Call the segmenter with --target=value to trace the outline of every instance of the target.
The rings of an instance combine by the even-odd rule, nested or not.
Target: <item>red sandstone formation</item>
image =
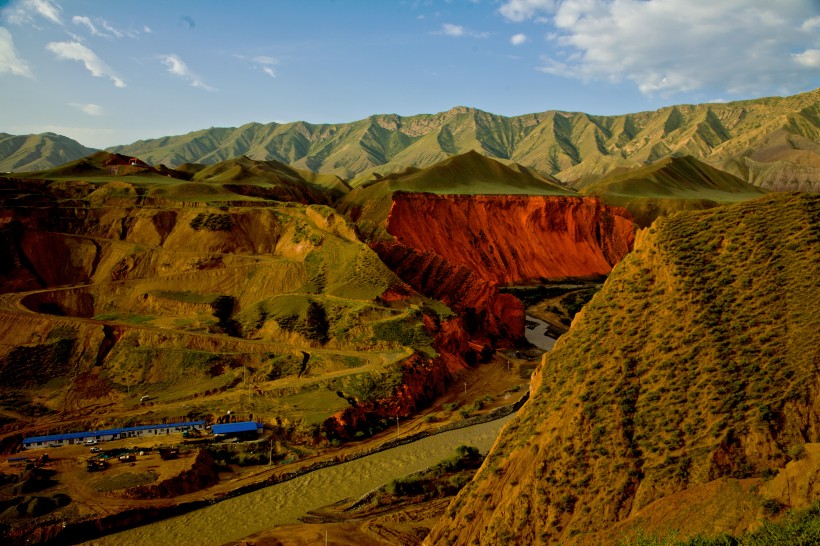
[[[517,195],[440,195],[425,193],[394,192],[392,206],[387,222],[387,231],[405,246],[435,253],[453,264],[463,265],[482,278],[504,284],[573,277],[595,277],[608,274],[616,263],[631,250],[634,240],[634,226],[628,211],[608,206],[593,198],[581,197]]]
[[[524,309],[520,301],[512,295],[500,294],[496,283],[481,277],[466,267],[450,262],[436,253],[423,251],[395,242],[376,242],[372,247],[384,263],[417,292],[445,303],[462,318],[464,328],[473,340],[483,343],[510,342],[522,338],[524,333]]]

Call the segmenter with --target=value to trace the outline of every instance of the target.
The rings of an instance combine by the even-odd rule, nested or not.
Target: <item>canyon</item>
[[[762,397],[748,351],[784,356],[789,383],[772,391],[787,392],[813,379],[797,372],[812,351],[788,349],[792,333],[814,327],[804,321],[815,292],[796,278],[797,271],[811,271],[816,242],[816,198],[770,195],[688,158],[665,160],[615,180],[618,190],[588,196],[519,165],[506,165],[474,152],[353,186],[333,175],[319,176],[276,162],[239,157],[213,166],[152,167],[125,156],[100,152],[49,172],[4,177],[0,201],[0,438],[7,453],[26,435],[184,419],[225,420],[225,413],[263,422],[276,439],[267,456],[297,470],[377,445],[401,426],[420,432],[489,414],[531,379],[531,400],[507,426],[476,477],[452,505],[427,540],[498,542],[514,536],[536,541],[604,541],[633,524],[663,532],[665,523],[647,523],[646,511],[703,486],[722,490],[714,480],[749,478],[784,468],[787,450],[801,441],[789,416],[814,406],[809,396],[792,409],[785,398]],[[604,282],[548,355],[526,343],[527,306],[516,295],[535,289],[557,295]],[[187,501],[229,494],[229,484],[211,475],[167,499],[132,499],[111,492],[119,511],[140,500],[155,518],[184,496]],[[785,321],[782,312],[740,306],[766,284],[807,295],[802,302],[789,301],[787,338],[773,332],[760,313]],[[700,414],[677,414],[675,427],[656,424],[664,408],[685,401],[695,378],[674,366],[703,361],[697,391],[709,396],[709,415],[724,415],[719,422]],[[606,202],[627,189],[640,199],[647,184],[671,193],[650,220],[634,202]],[[224,462],[245,484],[263,484],[261,475]],[[95,502],[84,496],[76,524],[91,524]],[[676,213],[674,201],[692,200],[709,210]],[[770,437],[752,417],[765,406]],[[719,374],[733,370],[745,374],[741,387]],[[714,195],[734,194],[740,203],[727,208]],[[39,523],[15,521],[17,537]],[[749,527],[753,520],[738,518],[736,529]],[[770,305],[771,291],[758,305]]]

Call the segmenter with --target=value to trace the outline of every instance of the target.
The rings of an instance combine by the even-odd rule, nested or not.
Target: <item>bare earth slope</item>
[[[538,369],[531,386],[532,398],[502,433],[478,474],[450,506],[445,517],[427,538],[427,544],[616,544],[625,531],[639,527],[652,532],[677,532],[679,539],[697,533],[739,532],[756,525],[769,501],[794,506],[805,505],[819,496],[812,486],[817,464],[812,443],[820,442],[820,394],[816,335],[820,328],[820,289],[820,197],[804,195],[778,195],[707,211],[683,213],[659,220],[652,229],[641,232],[634,251],[622,261]]]

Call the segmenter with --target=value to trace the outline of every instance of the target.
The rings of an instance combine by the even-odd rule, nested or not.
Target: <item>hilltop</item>
[[[582,188],[582,193],[599,197],[608,204],[628,208],[639,225],[648,226],[660,215],[667,215],[678,210],[703,209],[761,197],[766,191],[747,183],[733,175],[710,166],[690,156],[664,158],[644,167],[632,169],[618,169],[591,183]]]
[[[54,133],[49,132],[41,134],[18,136],[0,132],[0,172],[17,172],[42,170],[52,168],[94,153],[96,150],[84,146],[72,139]]]
[[[425,542],[429,544],[496,544],[508,542],[556,544],[611,544],[640,532],[665,536],[674,531],[679,539],[697,534],[740,533],[788,506],[803,507],[814,501],[810,482],[817,471],[818,413],[816,332],[820,330],[820,294],[816,281],[820,276],[820,196],[777,195],[706,211],[683,212],[660,220],[640,233],[634,250],[618,265],[533,376],[530,400],[501,434],[475,479],[463,490]]]
[[[237,128],[212,128],[112,147],[107,150],[138,158],[150,164],[177,167],[189,163],[211,165],[243,155],[258,161],[274,160],[300,170],[335,175],[352,182],[372,180],[411,168],[424,169],[452,156],[471,151],[509,163],[515,163],[573,185],[583,185],[619,168],[637,168],[664,158],[688,155],[761,188],[792,191],[817,191],[820,173],[820,89],[802,94],[723,103],[669,106],[655,111],[609,116],[573,112],[551,111],[508,117],[466,107],[456,107],[444,112],[411,116],[377,115],[349,123],[314,124],[301,121],[289,123],[250,123]],[[5,171],[43,170],[88,155],[91,151],[66,138],[49,134],[23,137],[6,136],[5,140],[16,144],[0,149]],[[59,153],[42,153],[50,147],[37,143],[43,139],[74,143],[74,147],[62,144]]]
[[[443,160],[431,166],[421,169],[411,167],[399,172],[365,181],[361,179],[352,190],[338,201],[337,208],[355,220],[368,221],[378,224],[385,223],[391,206],[393,194],[397,191],[449,195],[578,195],[575,191],[564,186],[556,180],[539,174],[516,164],[507,165],[474,151],[470,151]]]
[[[570,183],[585,182],[619,167],[638,167],[671,156],[689,155],[733,174],[759,187],[784,190],[812,190],[820,179],[820,89],[802,94],[716,104],[678,105],[653,111],[614,116],[601,116],[575,112],[548,111],[511,117],[500,116],[472,108],[457,107],[442,113],[410,116],[377,115],[349,123],[330,124],[292,123],[248,124],[238,128],[213,128],[113,147],[109,150],[139,157],[149,163],[173,166],[189,162],[211,164],[241,155],[260,160],[274,159],[297,168],[337,175],[346,179],[378,172],[383,175],[404,170],[409,166],[423,169],[454,155],[473,150],[492,158],[515,162]]]
[[[255,161],[243,156],[223,161],[213,165],[185,164],[173,170],[163,165],[154,167],[130,156],[102,151],[92,154],[50,169],[16,174],[20,179],[78,181],[104,186],[112,182],[123,182],[132,185],[132,190],[138,194],[153,199],[166,199],[186,201],[252,200],[288,202],[298,202],[304,204],[329,204],[351,189],[344,181],[333,175],[324,175],[298,170],[273,160],[267,161]]]

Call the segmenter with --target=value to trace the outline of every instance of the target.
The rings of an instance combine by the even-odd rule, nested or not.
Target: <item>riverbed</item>
[[[185,514],[103,537],[83,544],[116,545],[196,544],[223,544],[278,525],[298,523],[298,518],[317,508],[349,498],[357,498],[398,477],[422,470],[452,456],[459,445],[472,445],[486,455],[500,430],[515,414],[500,419],[435,435],[404,445],[345,463],[311,472],[286,482],[274,485]]]

